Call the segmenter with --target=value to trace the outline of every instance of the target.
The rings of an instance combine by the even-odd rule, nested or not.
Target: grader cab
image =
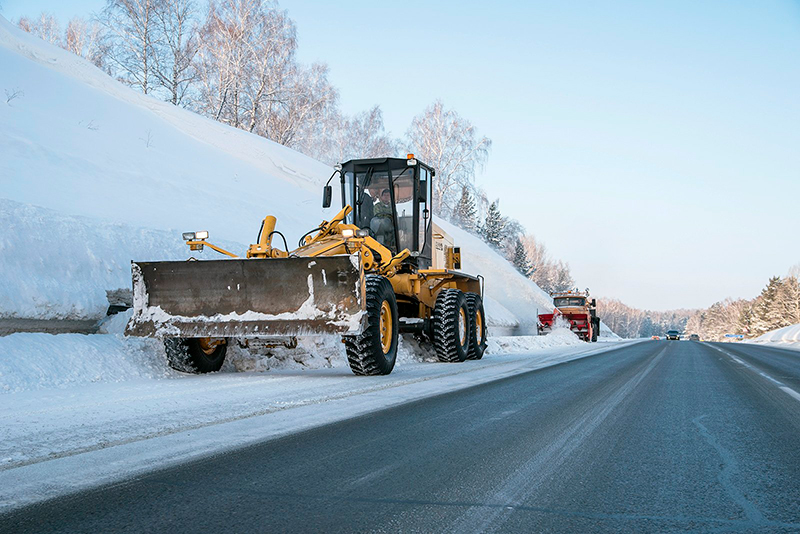
[[[355,159],[338,166],[323,190],[323,207],[329,207],[333,198],[331,182],[338,175],[342,204],[341,211],[303,236],[295,250],[288,250],[285,238],[276,228],[276,219],[268,215],[262,223],[257,243],[251,245],[243,259],[209,242],[207,231],[183,234],[191,250],[214,249],[231,259],[192,261],[132,262],[134,314],[126,330],[127,335],[163,337],[171,366],[190,372],[217,371],[222,365],[228,345],[232,340],[327,334],[341,334],[352,371],[359,375],[390,374],[395,364],[399,333],[415,333],[433,344],[440,361],[455,362],[481,358],[486,347],[486,323],[482,300],[482,278],[460,272],[460,251],[432,219],[432,184],[436,171],[410,155],[406,158]],[[284,250],[272,244],[275,234],[283,237]]]

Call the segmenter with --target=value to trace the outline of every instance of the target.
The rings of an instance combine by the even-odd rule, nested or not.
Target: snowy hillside
[[[0,317],[99,319],[107,307],[105,291],[130,286],[129,260],[184,259],[188,252],[180,239],[180,231],[208,229],[212,239],[240,253],[254,240],[263,216],[274,213],[290,244],[336,210],[321,210],[321,185],[333,173],[331,168],[283,146],[208,119],[124,87],[86,61],[22,31],[0,17],[0,87],[20,95],[0,106],[0,222],[6,230],[0,237]],[[478,238],[439,220],[462,248],[464,269],[486,277],[487,319],[496,333],[535,333],[536,312],[553,306],[548,296]]]

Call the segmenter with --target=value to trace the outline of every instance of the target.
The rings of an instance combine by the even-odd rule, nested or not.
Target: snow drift
[[[787,345],[796,344],[800,345],[800,324],[795,324],[768,332],[752,340],[753,343],[766,343],[783,344]]]

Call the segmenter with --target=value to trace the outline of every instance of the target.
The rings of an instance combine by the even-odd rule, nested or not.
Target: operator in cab
[[[374,204],[373,211],[373,217],[370,223],[370,229],[375,237],[380,243],[394,251],[396,248],[394,227],[393,220],[393,212],[391,204],[391,197],[389,188],[384,188],[381,192],[378,201]]]

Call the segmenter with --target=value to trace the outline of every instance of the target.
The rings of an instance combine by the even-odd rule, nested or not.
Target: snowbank
[[[133,227],[121,223],[105,222],[85,217],[68,216],[52,210],[0,199],[0,273],[0,318],[14,317],[56,319],[96,319],[104,316],[108,305],[105,290],[130,288],[131,273],[130,262],[132,258],[143,261],[165,259],[186,259],[188,250],[181,240],[179,230],[167,231]],[[220,244],[234,250],[244,250],[244,246],[226,242]],[[198,257],[209,256],[209,252],[198,253]]]
[[[768,343],[775,344],[788,345],[790,346],[795,345],[800,349],[800,324],[792,325],[768,332],[750,341],[752,343],[759,343],[764,344]]]

